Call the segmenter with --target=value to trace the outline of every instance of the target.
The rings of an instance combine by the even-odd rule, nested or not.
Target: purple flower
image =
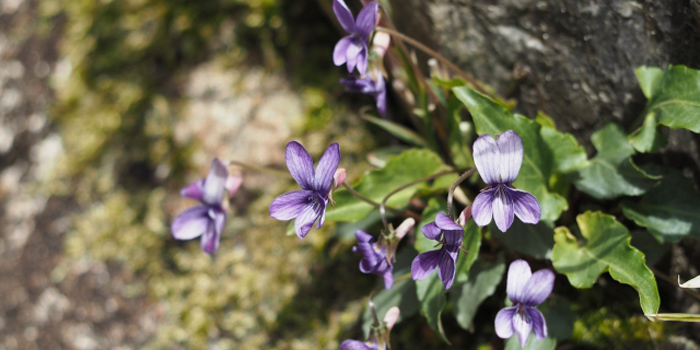
[[[545,301],[552,291],[555,277],[553,272],[548,269],[539,270],[533,274],[527,262],[523,260],[515,260],[510,265],[507,278],[507,294],[514,306],[501,309],[496,316],[495,321],[496,334],[503,339],[510,338],[516,331],[522,348],[526,346],[531,329],[536,337],[540,339],[547,337],[547,327],[544,317],[541,312],[534,307]]]
[[[340,148],[338,143],[332,143],[324,153],[314,171],[312,158],[302,145],[295,141],[291,141],[286,148],[286,164],[295,181],[301,186],[302,190],[289,192],[275,198],[270,205],[269,210],[270,216],[279,220],[288,220],[295,219],[295,232],[300,238],[304,238],[318,218],[317,230],[321,228],[325,220],[325,213],[329,200],[329,195],[334,179],[334,175],[340,161]]]
[[[344,85],[347,92],[361,93],[370,95],[374,97],[376,101],[376,105],[380,116],[384,117],[386,114],[386,102],[387,97],[385,81],[381,73],[377,71],[374,75],[376,75],[378,79],[374,80],[369,76],[365,76],[364,78],[356,78],[351,76],[347,78],[341,78],[340,82]]]
[[[364,256],[360,262],[359,267],[361,272],[367,274],[374,274],[383,277],[386,290],[389,289],[393,286],[393,266],[388,262],[386,254],[386,247],[383,245],[380,246],[371,235],[363,231],[358,230],[355,235],[359,243],[351,249],[353,252],[363,254]]]
[[[379,350],[379,346],[377,342],[376,341],[370,346],[369,346],[362,342],[358,340],[350,339],[343,341],[340,346],[340,350]]]
[[[228,171],[218,158],[214,158],[206,179],[202,179],[184,188],[180,192],[181,196],[199,200],[203,204],[187,210],[175,218],[171,227],[174,238],[180,240],[188,240],[201,236],[201,246],[203,251],[208,254],[213,254],[217,251],[226,216],[226,212],[222,204],[224,200],[225,191],[228,187],[231,196],[235,192],[241,181],[229,180]]]
[[[453,283],[455,276],[455,267],[458,257],[464,234],[464,229],[443,213],[438,213],[435,221],[423,226],[422,231],[427,238],[440,242],[443,246],[438,250],[430,251],[419,255],[413,260],[411,268],[412,278],[415,280],[421,280],[425,278],[437,267],[439,277],[446,289],[449,289]]]
[[[353,71],[356,67],[361,75],[365,74],[367,66],[368,52],[367,46],[370,34],[374,30],[378,13],[378,6],[377,2],[371,2],[364,6],[355,20],[351,12],[343,0],[334,0],[333,5],[333,10],[341,25],[350,35],[344,37],[336,44],[333,55],[334,64],[337,66],[347,63],[349,73]]]
[[[541,210],[538,200],[531,194],[525,191],[514,189],[511,184],[517,177],[522,163],[523,155],[523,146],[520,137],[512,130],[507,130],[496,140],[487,134],[480,136],[473,144],[473,158],[480,176],[489,187],[475,198],[472,208],[472,214],[478,226],[487,226],[491,221],[492,215],[498,229],[504,232],[512,225],[515,213],[524,223],[537,224],[541,216]]]

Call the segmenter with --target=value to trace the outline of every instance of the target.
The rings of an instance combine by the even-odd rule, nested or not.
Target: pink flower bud
[[[338,168],[335,173],[334,176],[334,188],[336,189],[342,185],[345,181],[346,177],[346,170],[343,168]]]

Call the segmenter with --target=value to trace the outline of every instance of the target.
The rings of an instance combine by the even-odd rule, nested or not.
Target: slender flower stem
[[[416,40],[397,31],[396,30],[384,27],[376,27],[375,30],[385,32],[408,43],[416,48],[433,57],[452,70],[473,85],[480,92],[486,95],[491,96],[481,85],[479,82],[470,75],[462,70],[443,56]]]
[[[473,167],[462,174],[455,182],[450,188],[448,192],[447,209],[447,216],[454,220],[453,213],[453,200],[454,192],[459,184],[460,184],[474,173],[477,168]]]
[[[419,179],[413,181],[403,185],[393,190],[386,195],[383,199],[380,206],[380,215],[381,215],[385,231],[389,233],[388,221],[385,214],[386,203],[389,198],[395,194],[407,188],[420,183],[434,179],[447,174],[454,173],[454,170],[445,170],[432,175]]]
[[[343,187],[347,190],[354,196],[363,201],[375,207],[376,208],[380,208],[381,206],[380,204],[364,196],[358,192],[354,190],[351,186],[346,183],[343,183]],[[386,208],[390,211],[395,214],[405,218],[409,218],[410,217],[416,220],[420,220],[421,216],[414,212],[409,210],[405,211],[401,211],[391,208]]]
[[[657,269],[652,267],[650,267],[653,273],[662,279],[675,286],[678,287],[677,281],[676,281],[669,276]],[[687,294],[698,300],[700,300],[700,293],[698,293],[689,289],[683,288],[681,288],[682,291]]]
[[[290,177],[290,173],[267,167],[240,162],[240,161],[231,160],[226,163],[226,166],[237,165],[242,167],[248,169],[255,171],[269,173],[275,175],[286,177]]]

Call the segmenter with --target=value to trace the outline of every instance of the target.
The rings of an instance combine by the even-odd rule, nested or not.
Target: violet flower
[[[512,130],[507,130],[496,140],[488,134],[482,135],[473,144],[473,158],[480,176],[489,187],[475,198],[472,208],[472,214],[477,226],[487,226],[491,221],[492,215],[498,230],[505,232],[512,225],[515,213],[524,223],[537,224],[541,216],[541,209],[538,201],[531,193],[513,188],[512,184],[517,177],[522,163],[523,155],[523,146],[520,137]]]
[[[226,217],[226,212],[223,204],[226,188],[232,196],[240,184],[240,179],[229,179],[228,172],[226,168],[219,159],[215,157],[206,179],[201,179],[181,190],[181,196],[199,200],[203,204],[190,209],[176,217],[171,226],[172,233],[175,239],[182,240],[188,240],[201,236],[201,249],[208,254],[214,254],[218,248]]]
[[[376,75],[378,79],[374,80],[369,76],[365,76],[364,78],[356,78],[351,76],[347,78],[341,78],[339,82],[346,86],[344,91],[349,92],[360,93],[370,95],[374,97],[376,101],[376,105],[380,116],[385,117],[386,113],[387,94],[385,80],[381,73],[377,71],[374,75]]]
[[[399,307],[393,306],[387,312],[383,320],[383,325],[381,326],[375,322],[372,327],[369,338],[367,342],[362,342],[358,340],[348,339],[343,341],[340,346],[340,350],[386,350],[389,339],[389,333],[398,320],[400,313]],[[370,298],[370,309],[373,314],[376,315],[373,303]]]
[[[359,230],[354,233],[359,243],[351,249],[353,252],[363,254],[364,256],[360,262],[359,267],[361,272],[367,274],[374,274],[383,277],[386,290],[389,289],[393,286],[393,265],[387,260],[386,251],[386,247],[383,245],[379,245],[371,235],[363,231]]]
[[[340,24],[350,35],[344,37],[336,44],[333,54],[334,65],[339,66],[347,63],[348,72],[351,73],[356,67],[361,75],[365,74],[367,66],[368,54],[368,50],[367,46],[370,34],[375,29],[378,12],[378,3],[373,1],[367,4],[360,12],[355,20],[351,12],[343,0],[333,0],[333,10]]]
[[[502,339],[510,338],[516,332],[522,348],[526,346],[531,329],[539,340],[547,336],[547,326],[543,314],[534,307],[545,301],[552,291],[555,277],[553,272],[548,269],[539,270],[533,274],[528,263],[520,259],[514,261],[510,264],[507,279],[507,295],[514,306],[501,309],[495,317],[495,332]]]
[[[464,234],[464,229],[443,213],[438,213],[435,221],[423,226],[422,231],[427,238],[440,242],[442,246],[440,249],[423,253],[417,256],[413,261],[411,267],[411,271],[413,280],[421,280],[425,278],[437,267],[438,271],[438,276],[447,290],[452,286],[455,276],[455,267],[458,257]]]
[[[285,157],[287,166],[292,176],[302,189],[286,193],[275,198],[270,205],[269,210],[270,216],[279,220],[288,220],[295,219],[295,232],[300,238],[304,238],[318,218],[317,230],[321,228],[325,220],[325,214],[328,204],[335,173],[340,161],[340,148],[338,143],[332,143],[324,153],[314,171],[312,158],[303,146],[295,140],[287,144]]]
[[[347,339],[342,342],[340,346],[340,350],[380,350],[377,341],[371,343],[371,346],[364,343],[358,340],[351,339]]]

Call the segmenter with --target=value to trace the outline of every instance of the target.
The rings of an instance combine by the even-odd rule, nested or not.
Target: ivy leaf
[[[370,171],[363,176],[358,185],[354,186],[355,191],[379,204],[387,194],[400,186],[447,169],[438,155],[431,151],[424,149],[409,149],[397,156],[389,158],[384,168]],[[343,221],[355,221],[363,218],[376,208],[354,196],[344,189],[334,193],[335,210],[328,210],[326,218],[330,220]],[[393,195],[387,202],[387,206],[397,208],[405,207],[418,189],[426,187],[426,183],[420,183],[405,189]],[[434,183],[446,183],[437,181]]]
[[[394,122],[387,120],[365,115],[361,118],[373,124],[378,126],[391,134],[404,141],[419,147],[428,147],[428,145],[424,138],[423,138],[412,130],[404,126]]]
[[[499,254],[495,261],[482,260],[476,261],[469,272],[468,279],[460,284],[458,279],[451,294],[451,299],[455,309],[455,315],[458,323],[464,329],[469,329],[480,304],[487,298],[492,295],[503,278],[506,268],[503,254]]]
[[[581,243],[577,239],[566,227],[559,227],[555,229],[555,244],[552,254],[552,260],[554,268],[568,277],[570,283],[577,288],[590,288],[598,279],[603,272],[609,272],[612,278],[622,283],[632,286],[638,293],[640,297],[640,304],[645,314],[653,314],[658,311],[660,299],[656,282],[653,274],[646,264],[644,254],[630,245],[631,236],[626,228],[612,216],[603,214],[599,212],[587,212],[576,217],[581,234],[586,241]]]
[[[492,236],[496,238],[509,248],[523,254],[535,257],[539,259],[550,259],[554,242],[554,230],[546,222],[540,221],[537,225],[525,224],[516,218],[508,231],[504,233],[496,229],[490,229]],[[489,227],[495,227],[494,223]]]
[[[581,146],[573,135],[566,133],[562,133],[557,130],[549,117],[539,114],[536,120],[542,127],[540,131],[542,138],[552,152],[553,160],[553,171],[563,174],[566,174],[585,167],[588,165],[588,161],[586,152],[583,146]],[[543,124],[544,118],[549,119],[550,122]]]
[[[642,194],[654,184],[653,176],[647,174],[637,167],[630,158],[636,152],[627,142],[626,136],[617,124],[611,123],[592,134],[592,141],[598,152],[596,156],[590,160],[590,165],[574,173],[570,177],[576,188],[598,199],[612,199],[623,195],[638,196]]]
[[[479,251],[481,244],[481,234],[480,229],[473,220],[468,220],[465,229],[465,234],[463,240],[463,246],[467,253],[460,253],[460,255],[456,265],[456,275],[454,284],[456,285],[467,281],[470,273],[470,270],[478,257]]]
[[[694,189],[693,184],[678,171],[668,169],[661,180],[644,194],[638,202],[628,201],[622,202],[623,211],[625,216],[635,221],[637,225],[644,227],[660,242],[675,242],[686,236],[690,235],[697,239],[700,239],[700,198],[700,194]]]
[[[630,143],[640,152],[658,151],[658,138],[650,135],[656,132],[656,125],[663,125],[673,128],[684,128],[700,134],[700,75],[700,71],[680,66],[670,66],[661,76],[660,69],[643,67],[639,68],[635,71],[645,96],[649,99],[644,114],[646,119],[642,127],[630,135]],[[655,118],[649,123],[649,118]]]
[[[525,190],[533,194],[539,200],[542,210],[542,220],[554,222],[568,206],[567,200],[560,195],[551,191],[549,187],[549,180],[554,168],[553,161],[554,157],[550,149],[540,133],[541,126],[536,122],[525,117],[511,114],[503,107],[475,90],[463,87],[457,87],[452,90],[457,97],[467,108],[471,113],[478,135],[489,134],[495,136],[509,129],[515,130],[523,141],[524,151],[523,161],[519,175],[513,186]]]

